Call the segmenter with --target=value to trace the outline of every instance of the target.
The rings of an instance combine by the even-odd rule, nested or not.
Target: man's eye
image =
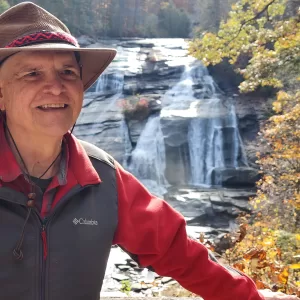
[[[33,71],[28,73],[24,76],[31,77],[35,77],[39,75],[40,74],[36,71]]]
[[[73,70],[67,69],[63,71],[63,74],[66,75],[76,76],[77,75]]]

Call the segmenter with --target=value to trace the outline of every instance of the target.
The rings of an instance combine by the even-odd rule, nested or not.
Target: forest
[[[221,20],[225,18],[234,0],[129,0],[54,0],[50,1],[46,0],[32,0],[37,4],[48,10],[64,22],[70,29],[73,34],[77,36],[85,34],[86,35],[101,37],[122,37],[187,38],[193,36],[195,28],[201,27],[203,30],[210,29],[215,30],[218,26]],[[16,0],[0,0],[0,13],[9,7],[24,1]]]

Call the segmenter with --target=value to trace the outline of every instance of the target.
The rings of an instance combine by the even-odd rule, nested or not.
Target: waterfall
[[[163,99],[163,109],[161,115],[166,118],[183,117],[190,118],[187,136],[189,148],[191,176],[190,183],[194,185],[201,185],[208,186],[221,184],[221,179],[219,173],[213,171],[225,168],[237,168],[240,166],[248,166],[239,132],[234,103],[230,99],[226,99],[204,66],[198,62],[185,68],[180,80],[175,86],[166,93]]]
[[[220,100],[217,98],[207,99],[205,103],[205,108],[202,106],[202,112],[206,111],[205,116],[191,119],[188,132],[188,139],[190,156],[191,166],[191,184],[196,185],[202,184],[207,185],[212,185],[211,176],[212,170],[216,167],[225,167],[223,147],[222,120],[219,115],[221,114],[220,105]]]
[[[128,169],[153,193],[158,196],[162,196],[166,192],[165,188],[168,184],[164,174],[166,166],[165,149],[164,140],[160,125],[160,119],[159,115],[154,115],[149,117],[144,129],[140,136],[136,146],[131,155],[131,161],[128,166]]]
[[[132,144],[130,138],[129,130],[125,120],[123,118],[121,125],[121,132],[123,136],[124,148],[124,153],[123,164],[124,168],[129,168],[130,161],[132,149]]]
[[[121,71],[117,73],[105,73],[101,75],[97,81],[96,85],[95,92],[105,94],[114,94],[121,93],[123,89],[124,81],[124,75]]]
[[[192,119],[189,126],[188,137],[191,166],[191,184],[196,185],[221,185],[221,178],[219,172],[213,173],[214,170],[219,170],[223,168],[237,168],[241,166],[248,166],[247,160],[243,149],[243,145],[240,137],[234,103],[229,99],[224,100],[216,96],[213,98],[201,101],[199,107],[201,111],[200,115],[196,118]]]

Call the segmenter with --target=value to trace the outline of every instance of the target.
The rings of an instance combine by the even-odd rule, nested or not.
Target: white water
[[[111,73],[113,74],[106,73],[102,74],[99,78],[96,84],[96,87],[95,92],[100,93],[104,93],[102,94],[109,93],[114,94],[121,93],[123,89],[124,81],[124,74],[120,72],[116,73]]]
[[[181,75],[181,80],[170,90],[165,95],[163,102],[164,107],[162,111],[161,116],[165,118],[180,117],[190,118],[190,122],[188,132],[188,140],[191,169],[191,175],[190,184],[195,185],[208,186],[215,185],[219,185],[221,180],[216,173],[212,179],[214,169],[225,168],[236,168],[242,165],[247,165],[247,162],[238,128],[234,104],[229,99],[225,99],[204,66],[195,62],[192,66],[186,66],[185,72]],[[229,152],[227,145],[231,145]],[[230,157],[228,157],[228,152],[230,153]]]
[[[128,165],[128,169],[153,193],[158,196],[162,196],[165,192],[165,188],[168,184],[164,174],[166,166],[165,149],[164,140],[160,125],[160,116],[150,116],[140,137],[135,148],[131,154],[131,161]]]
[[[131,156],[131,153],[133,148],[131,143],[130,136],[129,132],[128,127],[125,120],[123,118],[121,125],[121,132],[123,136],[124,148],[124,153],[123,164],[124,168],[128,169],[130,164],[129,160]]]
[[[207,99],[206,102],[207,117],[192,118],[189,127],[188,138],[191,166],[191,184],[196,185],[211,185],[211,172],[216,167],[225,167],[224,157],[222,149],[223,148],[222,121],[219,117],[209,117],[209,113],[213,111],[213,115],[220,114],[220,102],[218,98]]]

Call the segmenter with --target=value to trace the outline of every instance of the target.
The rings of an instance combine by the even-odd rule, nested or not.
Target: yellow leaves
[[[278,279],[280,283],[286,284],[288,280],[289,276],[289,271],[288,273],[289,267],[285,267],[282,272],[278,275]]]
[[[264,246],[271,247],[275,245],[275,240],[273,238],[269,237],[265,237],[263,240],[262,245]]]
[[[277,100],[280,101],[286,101],[290,99],[291,97],[289,94],[284,91],[279,91],[277,94]]]
[[[300,25],[296,18],[284,13],[286,5],[286,0],[277,0],[267,8],[269,19],[266,23],[266,12],[253,19],[271,0],[240,0],[232,6],[232,10],[227,21],[222,23],[217,34],[207,33],[200,39],[194,40],[190,45],[190,53],[203,61],[205,65],[218,63],[226,57],[231,64],[244,57],[249,58],[249,63],[238,70],[244,79],[239,88],[243,92],[253,91],[262,86],[272,86],[280,89],[273,104],[274,114],[261,130],[259,151],[257,155],[261,174],[264,174],[257,184],[257,196],[250,201],[256,213],[247,228],[243,224],[234,238],[236,243],[233,249],[226,252],[226,256],[233,265],[238,269],[252,276],[257,286],[271,286],[275,284],[279,290],[292,293],[297,280],[293,272],[299,272],[299,262],[291,260],[295,255],[300,243],[300,235],[295,221],[300,213],[299,173],[300,159],[300,91],[295,88],[293,93],[287,92],[288,87],[297,86],[299,80]],[[287,237],[280,237],[278,229],[293,233]]]
[[[274,181],[273,177],[271,176],[264,176],[264,179],[267,184],[272,184]]]
[[[283,112],[282,111],[282,103],[281,103],[277,101],[276,100],[273,104],[273,110],[277,113]]]
[[[296,270],[300,269],[300,263],[296,264],[293,264],[288,267],[291,269]]]

